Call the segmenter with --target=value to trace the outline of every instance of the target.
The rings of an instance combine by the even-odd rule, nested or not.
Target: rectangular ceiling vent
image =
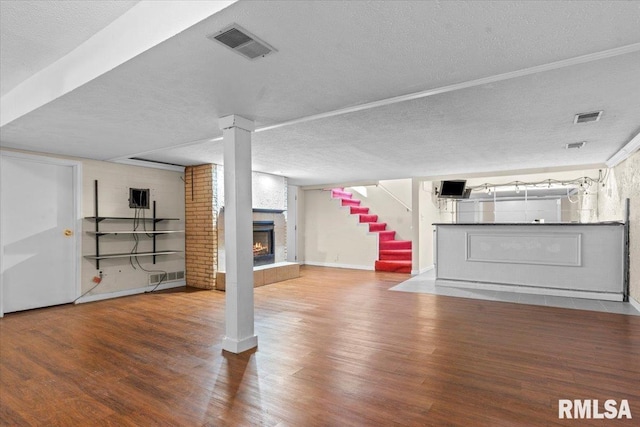
[[[586,141],[582,141],[580,142],[569,143],[567,144],[565,146],[566,149],[578,149],[582,148],[586,145]]]
[[[253,35],[236,24],[234,24],[217,33],[207,36],[207,38],[221,43],[232,50],[249,59],[254,59],[263,57],[277,50],[265,42]]]
[[[164,162],[155,160],[151,160],[138,157],[130,157],[129,159],[143,162],[156,163],[154,164],[167,165],[172,166],[185,167],[185,165],[175,164],[177,163]]]
[[[579,123],[594,122],[599,120],[603,112],[604,111],[595,111],[597,112],[581,113],[575,115],[574,123]]]

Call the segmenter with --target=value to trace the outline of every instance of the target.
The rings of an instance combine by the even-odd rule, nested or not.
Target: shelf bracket
[[[95,226],[96,235],[95,237],[96,251],[96,256],[99,257],[100,255],[100,249],[99,251],[100,246],[99,242],[100,238],[99,230],[99,226],[100,218],[99,220],[98,201],[98,180],[94,180],[94,204]],[[99,270],[100,268],[100,260],[98,257],[96,260],[96,269]]]
[[[154,199],[153,204],[153,209],[152,213],[153,219],[152,221],[153,225],[153,229],[154,233],[152,233],[152,249],[153,253],[156,253],[156,232],[155,234],[157,221],[156,220],[156,202]],[[152,261],[155,266],[156,262],[156,257],[157,256],[153,255],[152,260]]]

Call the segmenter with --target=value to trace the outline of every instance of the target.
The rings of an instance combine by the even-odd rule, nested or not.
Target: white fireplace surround
[[[263,209],[256,209],[253,214],[253,221],[273,221],[274,225],[274,247],[275,263],[285,262],[287,260],[286,223],[286,218],[285,213],[275,210],[271,211]],[[221,210],[218,215],[218,271],[225,271],[225,251],[224,247],[225,239],[224,216],[224,209]]]

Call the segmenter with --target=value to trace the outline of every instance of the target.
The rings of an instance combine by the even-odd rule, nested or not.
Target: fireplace
[[[253,265],[256,266],[275,263],[274,242],[274,221],[253,221]]]

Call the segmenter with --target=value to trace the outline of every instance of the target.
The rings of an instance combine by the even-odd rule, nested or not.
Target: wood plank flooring
[[[237,356],[220,351],[224,330],[224,293],[216,291],[179,290],[10,314],[0,320],[0,425],[7,426],[376,426],[471,426],[636,425],[640,417],[640,317],[594,312],[388,291],[408,275],[311,267],[303,267],[300,278],[255,289],[257,350]],[[628,399],[633,420],[558,420],[558,399]]]

